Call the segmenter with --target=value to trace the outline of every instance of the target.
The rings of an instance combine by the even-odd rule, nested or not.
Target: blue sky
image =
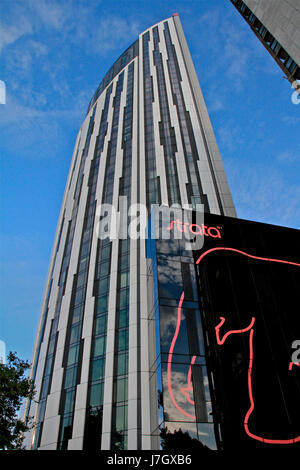
[[[5,341],[7,349],[15,351],[23,358],[30,360],[37,327],[47,270],[59,212],[76,136],[84,118],[88,103],[102,77],[118,56],[137,38],[138,34],[153,24],[178,12],[184,29],[210,115],[239,217],[247,219],[291,227],[300,228],[300,132],[300,106],[292,103],[292,88],[279,68],[228,0],[183,0],[179,1],[139,0],[0,0],[0,79],[6,83],[7,99],[5,105],[0,104],[1,207],[0,250],[1,272],[0,339]]]

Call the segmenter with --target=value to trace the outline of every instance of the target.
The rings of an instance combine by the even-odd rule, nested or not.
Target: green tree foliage
[[[167,428],[163,428],[160,433],[161,443],[162,449],[167,451],[172,450],[184,449],[188,451],[193,450],[207,452],[211,452],[211,450],[197,439],[190,437],[189,432],[184,432],[180,429],[173,432],[175,433],[169,432]]]
[[[27,398],[32,399],[34,396],[34,390],[32,381],[26,377],[26,371],[30,368],[30,364],[26,361],[19,359],[15,353],[10,352],[8,356],[8,360],[7,364],[0,363],[0,449],[22,449],[23,433],[31,427],[30,423],[26,423],[18,418],[18,412],[22,404],[23,399]]]

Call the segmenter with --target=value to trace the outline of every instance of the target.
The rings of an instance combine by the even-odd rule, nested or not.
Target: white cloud
[[[229,79],[231,94],[233,89],[239,94],[245,88],[249,75],[252,69],[254,60],[256,71],[265,63],[265,53],[259,49],[264,49],[249,28],[248,25],[241,22],[240,18],[232,18],[232,6],[228,5],[228,14],[221,14],[221,7],[212,8],[192,23],[193,31],[190,33],[194,41],[198,42],[197,53],[200,63],[203,56],[200,51],[205,48],[205,54],[208,50],[211,59],[208,67],[205,67],[205,76],[209,77],[210,83],[216,76],[219,83],[219,77],[224,75],[224,85],[227,85]]]
[[[82,108],[75,103],[67,109],[60,108],[48,109],[39,108],[38,105],[42,105],[45,97],[42,93],[41,96],[34,95],[31,106],[23,104],[13,96],[8,94],[7,99],[7,103],[0,114],[0,127],[3,138],[1,143],[4,150],[7,144],[7,152],[19,158],[32,158],[36,159],[51,158],[57,158],[61,150],[63,140],[66,139],[65,129],[69,126],[73,129],[78,128],[83,116]]]
[[[235,161],[226,162],[227,172],[230,185],[234,200],[235,200],[238,217],[246,219],[278,225],[294,227],[299,219],[300,209],[300,184],[291,182],[289,176],[272,167],[260,164],[251,165],[251,162],[242,162],[237,166]]]
[[[32,51],[36,57],[46,56],[44,55],[46,55],[48,51],[48,47],[43,43],[38,41],[33,40],[29,40],[29,45]]]
[[[58,30],[62,29],[66,21],[68,20],[72,13],[72,6],[70,2],[63,2],[40,0],[38,1],[34,0],[30,0],[29,5],[34,12],[37,16],[40,21],[45,25]]]
[[[6,58],[6,70],[11,73],[13,77],[23,80],[24,78],[31,77],[32,71],[32,66],[46,56],[48,51],[48,47],[44,43],[30,39],[25,39],[20,46],[13,46]]]
[[[277,159],[280,162],[288,163],[292,163],[299,162],[300,160],[300,149],[294,149],[293,151],[289,150],[284,151],[278,154]]]
[[[127,38],[136,38],[141,30],[137,21],[132,22],[121,17],[109,17],[100,21],[98,32],[98,44],[99,49],[104,51],[112,49],[116,47],[116,44],[127,40]],[[128,42],[128,46],[130,45]]]
[[[17,18],[17,24],[12,25],[8,25],[0,24],[0,52],[6,47],[13,44],[20,38],[25,35],[33,33],[32,27],[29,21],[25,18]]]
[[[61,39],[63,48],[68,43],[77,44],[81,47],[87,46],[87,50],[102,55],[114,48],[119,47],[120,43],[130,44],[131,39],[136,38],[140,32],[140,23],[134,16],[126,19],[120,15],[107,13],[101,17],[101,8],[106,7],[98,0],[91,0],[87,3],[83,3],[72,0],[67,0],[63,2],[56,0],[27,0],[25,9],[23,2],[15,0],[13,8],[7,8],[5,14],[6,25],[2,24],[0,28],[0,51],[8,45],[15,43],[21,36],[31,35],[39,31],[49,34],[55,34],[54,40]],[[32,39],[32,48],[37,53],[44,53],[44,49]],[[96,25],[95,18],[101,18]]]
[[[217,130],[218,140],[220,147],[229,150],[230,152],[236,150],[239,145],[243,145],[244,141],[239,128],[232,120],[226,122],[221,126]]]
[[[281,121],[290,126],[294,126],[299,124],[300,120],[300,117],[290,116],[284,116]]]
[[[220,98],[220,92],[214,85],[206,94],[206,101],[209,112],[215,112],[224,109],[224,105],[223,102]]]

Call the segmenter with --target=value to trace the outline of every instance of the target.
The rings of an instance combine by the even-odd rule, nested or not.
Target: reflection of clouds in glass
[[[160,321],[161,343],[162,346],[166,346],[170,345],[176,328],[177,322],[177,312],[176,308],[164,308],[163,313],[160,317]],[[181,311],[181,324],[185,319],[185,314]]]
[[[217,448],[215,437],[214,429],[214,425],[210,423],[198,423],[197,426],[198,431],[199,439],[202,443],[208,447],[213,450],[216,450]]]
[[[185,396],[181,392],[181,387],[187,387],[187,377],[189,368],[189,364],[174,364],[171,375],[171,384],[174,397],[179,407],[191,415],[195,415],[195,411],[194,406],[187,401]],[[163,373],[163,388],[164,392],[163,394],[164,412],[167,414],[166,419],[182,421],[193,421],[187,417],[178,410],[174,405],[171,399],[168,388],[167,379],[167,373],[165,370]],[[185,369],[181,371],[177,370],[178,371],[173,370],[175,367]],[[193,392],[190,396],[193,401]]]
[[[181,267],[180,262],[173,262],[169,260],[160,259],[158,264],[159,284],[166,284],[169,286],[176,287],[180,286],[182,289],[182,284]]]
[[[208,401],[206,401],[206,406],[207,410],[208,420],[209,422],[213,422],[212,405],[212,403]]]
[[[205,397],[207,401],[211,400],[210,392],[209,387],[209,383],[207,374],[207,370],[206,367],[202,367],[203,377],[204,388],[205,392]]]
[[[179,250],[179,245],[177,240],[171,239],[168,240],[164,239],[160,239],[157,243],[157,252],[162,253],[166,253],[169,255],[175,255],[179,256],[180,255]]]
[[[213,418],[211,414],[211,403],[206,401],[209,423],[196,423],[190,418],[181,413],[174,405],[169,394],[167,379],[167,370],[163,370],[163,398],[165,419],[165,423],[170,433],[180,429],[184,432],[187,431],[192,438],[199,438],[200,441],[211,449],[216,449],[216,444],[213,425]],[[181,387],[187,387],[187,377],[189,368],[189,364],[172,364],[171,383],[173,394],[178,406],[184,410],[187,413],[193,416],[195,415],[195,407],[187,401],[185,396],[181,392]],[[203,372],[205,391],[208,390],[208,380],[205,367],[202,367]],[[191,400],[194,400],[193,393],[192,391],[190,395]],[[198,430],[198,434],[197,436],[196,426]]]

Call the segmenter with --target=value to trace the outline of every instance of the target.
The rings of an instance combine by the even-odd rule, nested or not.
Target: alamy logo
[[[97,206],[96,213],[96,224],[95,224],[97,236],[101,239],[110,238],[110,240],[119,239],[148,239],[146,238],[166,240],[175,239],[184,241],[186,250],[198,250],[202,248],[203,244],[204,236],[216,238],[221,238],[221,227],[207,227],[204,223],[204,212],[202,204],[197,204],[195,210],[187,205],[182,207],[174,206],[160,206],[157,204],[151,204],[150,216],[146,205],[139,203],[128,205],[127,196],[119,196],[118,205],[118,209],[113,205],[105,203]],[[178,230],[174,230],[172,234],[171,233],[175,223]]]

